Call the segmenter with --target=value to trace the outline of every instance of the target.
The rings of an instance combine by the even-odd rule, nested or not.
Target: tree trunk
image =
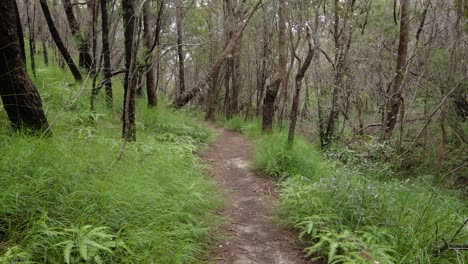
[[[14,5],[14,9],[15,15],[17,32],[19,40],[20,46],[20,55],[21,55],[24,62],[26,65],[26,57],[25,48],[24,37],[22,29],[22,25],[21,23],[19,11],[17,6],[16,1]]]
[[[256,116],[258,116],[262,107],[261,106],[267,78],[268,64],[268,55],[270,48],[270,35],[266,16],[263,16],[262,22],[263,26],[262,25],[263,31],[262,37],[263,35],[262,44],[263,42],[262,48],[261,63],[258,63],[261,68],[257,67],[257,86],[256,107],[257,107],[256,112]]]
[[[182,29],[183,25],[183,14],[182,10],[183,0],[179,0],[177,1],[176,12],[176,20],[177,42],[178,60],[178,64],[179,70],[178,75],[179,83],[178,81],[179,89],[177,97],[180,97],[185,91],[185,78],[184,59],[185,61],[183,50],[183,33]]]
[[[44,62],[46,66],[48,66],[49,60],[47,44],[47,41],[43,40],[45,41],[42,41],[42,53]]]
[[[84,43],[85,47],[89,54],[91,54],[89,63],[90,71],[95,74],[95,70],[97,63],[97,58],[94,53],[96,46],[96,36],[95,31],[96,25],[95,27],[96,19],[95,20],[97,8],[98,10],[97,0],[86,0],[87,12],[87,17],[86,22],[84,27]]]
[[[147,0],[144,4],[143,14],[144,34],[144,44],[149,53],[147,54],[146,61],[147,66],[146,73],[146,85],[148,105],[150,107],[155,107],[157,102],[155,82],[155,67],[156,65],[154,61],[154,57],[150,51],[151,46],[153,42],[152,39],[152,27],[153,27],[151,11],[151,2]]]
[[[49,9],[46,0],[40,0],[41,7],[42,9],[48,26],[53,39],[56,45],[66,62],[68,66],[76,81],[80,81],[82,80],[82,76],[72,58],[69,53],[60,37],[59,33],[56,28],[54,23]]]
[[[29,48],[31,64],[31,69],[34,76],[36,76],[35,57],[35,53],[36,49],[35,46],[35,29],[34,31],[35,25],[36,4],[35,0],[33,6],[33,16],[31,20],[31,17],[29,4],[29,0],[26,0],[25,4],[26,6],[27,24],[28,32],[29,44]]]
[[[275,102],[278,92],[279,88],[285,77],[286,65],[286,0],[279,0],[279,31],[278,35],[279,55],[279,60],[275,72],[275,76],[272,82],[267,88],[266,94],[264,99],[263,110],[262,127],[262,131],[271,131],[272,127],[275,110]]]
[[[73,6],[70,0],[63,0],[63,4],[64,10],[66,15],[70,30],[74,38],[75,45],[78,47],[79,53],[79,66],[84,68],[91,71],[92,62],[92,58],[89,52],[88,45],[84,40],[82,35],[80,31],[79,25],[76,20],[73,10]]]
[[[104,62],[103,71],[105,82],[106,100],[106,104],[109,108],[113,108],[113,97],[111,77],[111,60],[110,56],[109,33],[109,29],[107,9],[107,0],[101,0],[101,9],[102,31],[102,51]]]
[[[295,85],[296,87],[294,96],[292,106],[290,117],[290,122],[288,138],[288,143],[292,143],[294,139],[296,125],[297,121],[299,101],[301,87],[301,83],[310,64],[312,60],[314,54],[314,50],[312,45],[312,41],[311,30],[307,26],[308,48],[308,53],[305,60],[303,64],[296,75],[295,80]]]
[[[234,48],[231,55],[227,60],[227,65],[226,69],[229,77],[225,80],[228,85],[230,89],[226,89],[227,97],[227,104],[226,113],[228,118],[232,118],[236,114],[238,114],[239,110],[239,97],[241,86],[241,72],[240,74],[241,67],[242,35],[241,35]],[[234,4],[232,0],[226,0],[227,30],[228,40],[235,34],[236,26],[239,20],[245,15],[242,11],[242,6],[237,7],[237,12]],[[239,5],[243,5],[240,2]]]
[[[409,27],[409,0],[401,0],[401,8],[400,31],[397,62],[396,72],[396,76],[393,84],[391,90],[387,92],[389,95],[389,99],[387,105],[387,111],[385,135],[386,138],[390,138],[394,129],[400,112],[400,108],[402,101],[402,97],[401,90],[403,86],[406,72],[407,64],[408,49]]]
[[[124,80],[124,89],[123,118],[123,127],[122,136],[125,141],[136,141],[135,109],[136,81],[137,74],[135,64],[136,55],[135,34],[136,20],[135,7],[136,3],[132,0],[122,0],[123,19],[125,43],[125,66],[126,70]]]
[[[193,99],[199,93],[205,89],[214,79],[218,77],[222,65],[227,57],[231,52],[240,36],[245,29],[253,15],[256,11],[262,2],[262,0],[258,0],[258,1],[251,12],[246,19],[242,19],[244,21],[240,27],[229,41],[221,54],[219,54],[215,61],[211,66],[208,71],[205,77],[200,81],[196,83],[192,89],[187,91],[175,100],[172,104],[177,108],[181,108]]]
[[[209,92],[207,100],[206,112],[205,119],[207,121],[215,121],[215,111],[217,97],[217,93],[216,91],[217,86],[218,76],[216,76],[209,85]],[[215,37],[215,32],[214,23],[216,23],[212,21],[212,17],[208,17],[210,18],[207,18],[207,26],[209,30],[210,34],[209,33],[210,39],[210,62],[213,63],[215,59],[217,50],[216,46]]]
[[[35,132],[45,131],[48,126],[47,120],[43,111],[41,98],[31,81],[27,73],[24,59],[22,57],[20,36],[22,36],[21,30],[18,26],[19,17],[17,12],[11,12],[17,8],[15,0],[0,0],[0,15],[2,18],[2,23],[0,23],[0,58],[0,95],[2,99],[4,108],[14,129],[16,130],[25,129]]]

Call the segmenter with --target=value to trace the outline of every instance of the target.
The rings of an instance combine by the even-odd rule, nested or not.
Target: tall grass
[[[122,95],[120,81],[114,81],[115,100],[114,111],[107,110],[104,105],[104,98],[99,96],[96,112],[89,111],[88,96],[90,92],[89,83],[75,85],[70,77],[55,65],[43,67],[38,59],[38,76],[34,81],[42,96],[49,121],[52,125],[53,136],[48,138],[30,137],[9,130],[6,114],[0,112],[0,147],[2,154],[0,161],[0,263],[185,263],[195,262],[203,251],[210,231],[217,222],[215,211],[219,204],[219,197],[214,185],[202,175],[203,167],[194,154],[200,145],[211,141],[211,132],[199,124],[197,114],[178,112],[162,107],[155,109],[147,109],[144,101],[138,102],[137,123],[138,131],[137,142],[127,144],[122,161],[117,161],[121,147],[120,99]]]
[[[465,263],[467,258],[466,251],[457,250],[445,250],[444,241],[450,241],[463,223],[468,213],[467,201],[460,200],[456,192],[436,187],[423,176],[416,176],[402,180],[390,173],[394,172],[387,162],[380,162],[393,156],[385,146],[369,144],[367,152],[368,158],[359,165],[351,160],[363,161],[359,158],[360,153],[335,149],[330,150],[325,157],[303,138],[298,137],[292,146],[286,143],[287,133],[277,130],[272,133],[255,137],[256,146],[253,166],[268,175],[280,179],[279,184],[281,206],[279,215],[283,221],[299,230],[301,239],[309,243],[305,252],[314,259],[324,259],[331,263]],[[453,239],[452,244],[467,245],[466,227]],[[238,121],[236,125],[243,132],[253,126]]]

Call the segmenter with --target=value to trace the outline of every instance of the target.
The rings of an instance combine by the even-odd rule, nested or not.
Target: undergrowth
[[[217,193],[212,183],[203,177],[201,164],[193,153],[203,144],[211,140],[211,132],[199,124],[197,114],[178,112],[162,107],[148,110],[143,100],[138,102],[137,119],[137,142],[127,143],[122,160],[117,161],[121,148],[121,114],[122,82],[114,79],[114,112],[104,107],[104,95],[99,95],[97,111],[89,111],[90,80],[83,84],[75,84],[69,75],[54,65],[45,68],[38,59],[38,76],[34,81],[43,99],[52,132],[52,137],[31,137],[11,131],[4,112],[0,112],[0,180],[0,263],[191,263],[196,261],[204,249],[210,229],[216,224],[217,218],[214,212],[219,205]]]
[[[368,143],[364,159],[363,154],[336,148],[328,151],[325,156],[315,150],[313,146],[303,138],[297,137],[293,145],[286,144],[287,133],[278,129],[269,134],[259,136],[259,123],[249,123],[236,121],[226,122],[228,129],[234,122],[236,130],[255,136],[256,143],[254,167],[268,175],[279,179],[280,199],[281,203],[280,218],[300,231],[300,238],[308,243],[305,253],[313,259],[325,259],[330,263],[465,263],[467,259],[466,251],[450,249],[445,245],[464,245],[468,244],[467,226],[462,227],[461,232],[457,232],[466,219],[468,211],[466,202],[460,199],[456,192],[436,187],[423,176],[402,179],[393,175],[393,168],[387,160],[394,157],[388,146]]]

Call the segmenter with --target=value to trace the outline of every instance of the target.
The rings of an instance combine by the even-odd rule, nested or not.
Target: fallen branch
[[[196,84],[193,88],[187,91],[178,97],[174,100],[173,105],[177,108],[181,108],[189,102],[207,86],[211,83],[214,78],[217,77],[220,71],[221,67],[225,60],[234,48],[238,40],[242,34],[250,20],[262,2],[262,0],[258,0],[258,1],[251,12],[244,20],[244,23],[240,27],[232,36],[221,54],[217,58],[213,64],[204,78],[198,82]]]
[[[465,76],[460,82],[457,86],[456,86],[450,91],[447,94],[442,100],[439,104],[432,112],[428,118],[427,121],[423,127],[419,132],[415,139],[411,145],[406,151],[399,155],[399,157],[400,157],[408,153],[416,144],[422,134],[427,127],[430,123],[431,122],[433,117],[438,111],[445,102],[456,89],[459,88],[468,77],[468,76]]]
[[[466,218],[464,222],[459,228],[448,242],[444,239],[441,240],[444,242],[444,245],[438,249],[437,250],[435,254],[437,257],[441,253],[446,250],[468,250],[468,245],[458,244],[452,243],[461,231],[467,224],[468,222],[468,218]]]

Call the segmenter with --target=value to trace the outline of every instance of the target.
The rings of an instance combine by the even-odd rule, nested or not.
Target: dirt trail
[[[223,241],[219,241],[211,255],[210,263],[230,263],[241,264],[254,263],[279,264],[308,263],[304,257],[301,248],[295,241],[296,235],[284,229],[275,222],[272,210],[277,202],[277,198],[274,192],[274,182],[266,177],[257,176],[249,168],[249,161],[251,161],[251,143],[240,135],[223,129],[217,129],[218,134],[216,143],[201,156],[212,168],[213,176],[220,188],[224,192],[225,204],[220,214],[226,218],[226,224],[218,231],[226,237]]]

